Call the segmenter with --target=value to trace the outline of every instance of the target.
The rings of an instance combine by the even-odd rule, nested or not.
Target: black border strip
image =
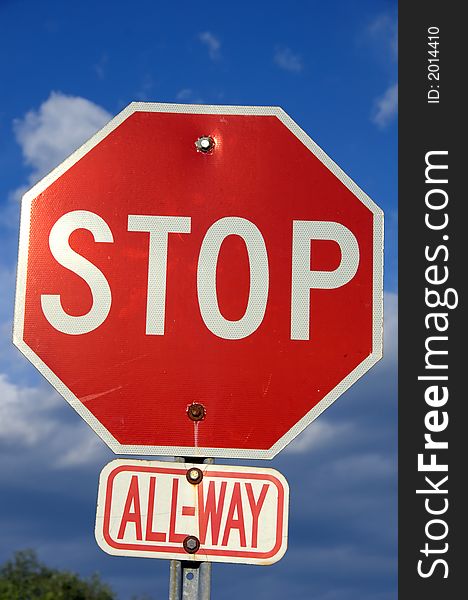
[[[460,61],[468,31],[456,3],[430,1],[422,3],[410,2],[400,3],[399,14],[399,593],[399,599],[447,600],[466,596],[463,573],[468,569],[465,536],[467,527],[466,496],[468,473],[466,466],[468,435],[463,409],[468,402],[462,375],[466,363],[468,330],[463,322],[468,253],[464,241],[468,236],[465,218],[468,195],[461,182],[466,170],[464,142],[467,105],[462,92],[467,71]]]

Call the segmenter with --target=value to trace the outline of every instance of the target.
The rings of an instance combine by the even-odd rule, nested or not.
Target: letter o
[[[444,520],[440,519],[432,519],[432,520],[426,523],[425,530],[426,536],[432,540],[440,540],[444,539],[447,535],[449,529],[447,524]],[[442,525],[445,532],[441,535],[431,535],[429,531],[432,525],[438,525],[436,524]]]
[[[441,210],[447,206],[449,199],[447,192],[441,189],[431,189],[426,193],[425,198],[425,203],[428,208],[435,210]],[[444,199],[443,204],[437,205],[433,205],[430,201],[432,194],[441,194]]]

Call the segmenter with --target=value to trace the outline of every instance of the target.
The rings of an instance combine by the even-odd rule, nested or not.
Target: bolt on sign
[[[380,359],[382,350],[382,278],[383,212],[280,108],[132,103],[24,196],[22,206],[14,343],[116,453],[202,457],[272,458],[373,365]]]
[[[133,460],[114,460],[103,469],[100,479],[95,533],[99,546],[109,554],[117,555],[213,562],[235,562],[267,565],[278,561],[286,551],[289,489],[285,479],[277,470],[229,466]]]

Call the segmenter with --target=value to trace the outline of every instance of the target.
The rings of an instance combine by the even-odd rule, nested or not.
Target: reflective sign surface
[[[382,212],[280,108],[206,107],[134,103],[25,196],[23,202],[14,339],[16,344],[115,452],[124,453],[271,458],[380,358],[382,342]]]

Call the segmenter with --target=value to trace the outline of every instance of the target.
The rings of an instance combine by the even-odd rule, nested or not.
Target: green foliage
[[[41,563],[32,549],[16,552],[13,558],[0,567],[0,600],[115,600],[116,596],[108,586],[101,581],[97,574],[88,579],[83,579],[74,573],[50,568]]]

